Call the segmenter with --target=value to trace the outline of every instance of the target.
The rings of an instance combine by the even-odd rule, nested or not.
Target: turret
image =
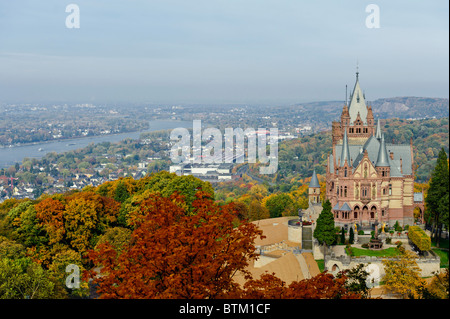
[[[309,196],[309,202],[312,203],[319,203],[320,201],[320,186],[316,173],[315,168],[309,185],[309,192],[308,190]]]

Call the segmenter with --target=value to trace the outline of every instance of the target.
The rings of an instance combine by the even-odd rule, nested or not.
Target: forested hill
[[[411,97],[396,97],[392,98],[384,98],[373,101],[372,106],[375,117],[384,118],[401,118],[406,119],[411,118],[415,119],[424,118],[440,118],[449,116],[449,99],[437,98]]]
[[[410,120],[400,119],[393,119],[381,120],[381,126],[387,141],[393,141],[397,144],[405,143],[409,143],[411,137],[413,138],[414,156],[414,161],[416,165],[416,181],[425,181],[429,179],[432,170],[435,164],[440,149],[443,147],[448,155],[449,149],[449,118],[437,119]],[[313,135],[287,141],[279,144],[279,169],[276,175],[267,181],[275,182],[279,184],[286,183],[292,183],[300,179],[311,177],[314,167],[319,174],[325,174],[327,155],[331,150],[331,131],[325,131]],[[252,172],[256,175],[258,170],[252,168]],[[269,176],[260,175],[267,180]]]
[[[391,98],[383,98],[368,102],[372,107],[375,118],[385,119],[390,118],[415,119],[434,118],[449,117],[449,98],[406,97],[393,97]],[[315,102],[295,104],[289,108],[304,120],[323,122],[324,121],[329,122],[339,119],[342,111],[343,101],[323,101],[321,102]],[[320,112],[316,111],[320,108]]]

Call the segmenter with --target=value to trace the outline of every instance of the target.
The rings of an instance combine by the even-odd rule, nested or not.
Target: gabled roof
[[[347,202],[345,202],[340,209],[342,211],[351,211],[351,209],[349,205],[348,206]]]
[[[341,207],[339,207],[339,203],[336,203],[336,204],[333,208],[332,210],[347,211],[351,211],[351,209],[349,205],[348,205],[346,201]]]
[[[315,169],[314,169],[313,173],[309,186],[309,188],[320,188],[320,186],[316,173]]]

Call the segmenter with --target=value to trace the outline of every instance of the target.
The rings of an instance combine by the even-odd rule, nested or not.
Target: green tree
[[[357,266],[351,269],[344,272],[348,279],[346,284],[346,288],[350,291],[361,294],[363,298],[369,298],[370,289],[367,284],[367,280],[369,273],[365,269],[365,264],[358,264]]]
[[[354,232],[353,227],[350,227],[349,236],[349,244],[353,244],[354,242]]]
[[[46,271],[38,264],[33,262],[28,258],[12,259],[4,258],[0,260],[0,299],[46,299],[52,297],[55,287],[55,283],[50,280]]]
[[[345,230],[343,226],[341,229],[341,233],[340,240],[341,244],[345,244]]]
[[[448,207],[449,185],[449,171],[447,155],[443,147],[438,156],[437,162],[431,177],[430,185],[426,199],[427,214],[433,225],[433,232],[437,247],[439,247],[440,234],[444,223],[445,222],[448,229]]]
[[[115,200],[122,203],[130,196],[127,190],[126,184],[121,181],[119,181],[117,185],[114,197]]]
[[[283,216],[283,211],[286,215],[290,215],[291,213],[294,209],[294,202],[292,198],[287,194],[280,194],[269,198],[266,202],[266,206],[270,213],[270,217],[273,218],[279,217]]]
[[[331,204],[329,200],[325,200],[322,205],[323,208],[317,220],[317,224],[313,234],[314,238],[318,240],[319,244],[324,245],[326,249],[326,247],[335,243],[336,237],[334,219],[333,213],[331,211]]]

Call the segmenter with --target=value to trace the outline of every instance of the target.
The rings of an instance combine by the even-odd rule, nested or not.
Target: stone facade
[[[407,144],[390,144],[385,141],[379,119],[376,126],[371,106],[366,105],[364,94],[360,87],[357,73],[355,86],[351,96],[349,106],[344,105],[340,122],[332,122],[332,153],[328,155],[326,178],[326,197],[331,201],[336,226],[347,228],[357,226],[364,229],[372,228],[376,220],[382,225],[392,226],[398,221],[400,225],[411,225],[415,224],[414,213],[414,207],[423,207],[423,200],[419,203],[414,195],[414,165],[412,140]]]

